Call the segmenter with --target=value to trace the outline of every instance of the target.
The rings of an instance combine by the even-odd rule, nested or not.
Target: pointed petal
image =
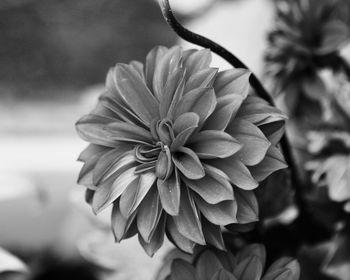
[[[257,165],[250,167],[249,168],[250,171],[252,175],[256,180],[260,182],[276,171],[287,167],[287,165],[282,154],[278,148],[271,146],[268,151],[265,158]]]
[[[125,218],[121,213],[119,207],[119,198],[113,205],[111,221],[113,234],[115,238],[115,241],[119,243],[124,237],[127,232],[130,228],[136,216],[136,213],[130,217],[129,218]]]
[[[133,68],[134,71],[138,73],[138,74],[142,80],[145,80],[143,65],[141,62],[134,60],[129,63],[129,65],[132,69]]]
[[[78,184],[86,186],[90,188],[94,188],[95,185],[93,181],[93,175],[94,169],[97,163],[104,152],[100,152],[93,155],[88,159],[85,162],[81,170],[80,171],[77,182]]]
[[[235,119],[228,127],[226,131],[228,133],[237,139],[244,146],[234,155],[244,164],[250,166],[255,165],[262,161],[266,154],[269,147],[270,147],[270,143],[259,128],[250,122],[242,119]]]
[[[228,200],[234,200],[233,190],[228,178],[223,172],[211,166],[207,165],[205,167],[205,177],[198,180],[188,180],[184,179],[186,185],[201,196],[207,203],[212,204],[216,204],[223,201]]]
[[[244,224],[258,221],[259,219],[259,212],[258,203],[255,195],[253,191],[247,191],[236,189],[235,190],[235,196],[237,203],[238,207],[237,212],[237,219],[239,223]]]
[[[160,111],[160,118],[163,119],[166,117],[171,120],[173,119],[174,111],[178,102],[181,98],[183,94],[184,85],[185,81],[185,68],[178,68],[174,73],[170,75],[166,84],[163,90],[163,94],[160,98],[159,113]]]
[[[216,272],[224,268],[223,266],[217,257],[212,251],[208,250],[204,251],[199,257],[196,266],[196,271],[197,279],[206,280],[211,280],[211,279]]]
[[[140,175],[138,180],[133,182],[137,184],[130,184],[124,192],[121,197],[120,202],[120,208],[121,212],[125,217],[129,217],[137,208],[145,197],[148,192],[153,185],[156,179],[155,173],[148,172],[150,173],[144,173]]]
[[[215,109],[212,115],[208,119],[205,123],[204,128],[206,130],[220,130],[224,131],[229,124],[233,119],[238,111],[243,101],[243,97],[237,94],[230,94],[224,96],[217,99],[217,104]]]
[[[204,236],[207,243],[221,250],[226,250],[222,234],[221,227],[217,225],[215,225],[208,221],[204,218],[202,218],[203,230]]]
[[[201,245],[205,245],[205,241],[202,230],[199,214],[197,210],[192,197],[190,197],[189,191],[185,188],[183,188],[181,194],[180,208],[179,215],[173,217],[175,223],[179,232],[184,236],[189,239]]]
[[[109,118],[91,114],[83,117],[76,123],[76,130],[79,136],[84,140],[89,142],[93,144],[110,147],[114,147],[118,142],[118,141],[111,138],[113,135],[112,133],[105,130],[106,125],[114,121],[114,120]]]
[[[113,140],[125,141],[126,142],[147,144],[152,143],[153,139],[151,133],[145,129],[134,125],[132,124],[121,122],[113,122],[104,127],[104,131],[105,129],[110,135],[109,137]]]
[[[213,84],[215,79],[218,72],[218,68],[206,68],[204,69],[192,74],[188,79],[185,86],[184,93],[186,93],[194,89],[199,88],[212,87]]]
[[[99,186],[96,191],[92,202],[92,206],[94,213],[98,213],[103,210],[116,200],[124,191],[128,186],[130,184],[135,180],[137,180],[137,175],[134,175],[135,167],[126,170],[114,181],[112,185],[106,184]]]
[[[158,191],[162,205],[163,209],[170,215],[174,216],[178,215],[179,211],[180,201],[180,179],[178,175],[176,170],[168,180],[159,180],[157,181]]]
[[[159,199],[158,193],[156,188],[152,188],[148,193],[142,202],[139,208],[137,216],[137,225],[139,233],[146,242],[150,241],[156,229],[158,223],[161,216],[162,210]]]
[[[234,269],[233,273],[237,279],[258,280],[260,280],[263,270],[263,265],[259,259],[257,255],[253,255],[249,257],[248,257],[236,265]]]
[[[171,267],[171,279],[174,280],[194,280],[196,279],[195,270],[193,266],[191,264],[184,260],[180,259],[177,259],[173,261]]]
[[[163,214],[160,219],[154,233],[149,241],[150,242],[147,242],[143,239],[141,235],[138,236],[140,244],[141,244],[148,256],[153,257],[153,256],[161,247],[163,245],[165,232],[166,218],[166,214]]]
[[[101,156],[104,152],[108,152],[110,149],[110,148],[103,146],[93,144],[89,144],[80,154],[77,160],[82,162],[86,162],[88,160],[93,156],[96,154],[100,154]]]
[[[264,134],[272,145],[275,146],[278,144],[283,135],[285,131],[285,121],[278,121],[259,126],[259,128]]]
[[[236,94],[241,95],[244,100],[247,96],[249,91],[249,79],[251,72],[245,69],[232,69],[220,72],[219,72],[215,81],[214,86],[216,94],[219,97],[225,96],[229,94]]]
[[[196,51],[191,54],[185,59],[183,63],[185,68],[187,69],[187,77],[189,77],[195,73],[196,73],[204,69],[209,68],[212,59],[211,55],[211,51],[208,49],[201,49],[203,50]]]
[[[175,150],[180,147],[184,145],[195,130],[198,127],[199,117],[198,115],[192,112],[188,112],[181,115],[175,120],[173,127],[174,132],[176,136],[174,140],[171,145],[171,150]]]
[[[199,124],[200,127],[210,115],[211,115],[215,108],[216,104],[216,99],[215,94],[213,88],[196,88],[183,96],[179,102],[175,111],[175,118],[176,118],[183,114],[187,112],[194,112],[200,117]]]
[[[227,271],[223,269],[222,269],[216,273],[211,279],[212,280],[237,280],[237,279],[234,275]]]
[[[156,65],[153,78],[153,90],[156,97],[161,100],[163,93],[164,88],[169,78],[169,76],[173,74],[180,66],[181,59],[182,55],[182,50],[180,46],[175,46],[165,52]]]
[[[149,89],[153,89],[153,82],[155,69],[159,62],[167,51],[168,50],[166,47],[162,46],[158,46],[156,47],[155,47],[147,54],[146,61],[145,73],[147,85]]]
[[[243,103],[238,113],[237,112],[237,117],[244,119],[258,126],[269,123],[279,121],[285,120],[287,118],[281,111],[276,108],[269,105],[262,99],[258,97],[249,95]]]
[[[94,168],[93,173],[93,181],[94,185],[98,185],[99,184],[101,180],[103,180],[105,176],[121,158],[123,156],[129,151],[132,150],[132,146],[128,143],[126,143],[120,142],[115,149],[113,149],[108,152],[103,154],[99,159]]]
[[[178,230],[173,218],[169,217],[168,216],[167,223],[167,232],[168,238],[176,247],[185,252],[191,254],[193,254],[193,250],[196,244],[196,243],[188,239],[181,234]]]
[[[213,158],[225,158],[230,156],[234,154],[241,149],[242,145],[235,139],[230,135],[225,132],[221,131],[210,130],[206,130],[200,132],[191,138],[188,143],[192,149],[198,156],[200,158],[208,159]]]
[[[147,123],[130,109],[128,105],[122,100],[118,100],[114,97],[116,96],[111,96],[108,94],[100,96],[98,104],[109,110],[109,111],[113,113],[113,118],[116,121],[131,123],[132,124],[143,127],[148,127]]]
[[[247,190],[255,189],[258,185],[258,183],[253,177],[249,170],[242,162],[235,158],[235,155],[229,158],[217,160],[212,160],[208,161],[209,164],[223,171],[230,179],[233,184],[240,188]]]
[[[181,148],[178,148],[177,152],[173,153],[173,161],[175,165],[183,175],[189,179],[199,179],[205,176],[204,168],[201,163],[198,157],[191,149],[183,147],[179,147]]]
[[[158,116],[158,102],[147,87],[145,83],[135,71],[128,65],[122,64],[118,64],[116,67],[116,73],[117,79],[116,84],[117,88],[124,100],[134,112],[136,114],[149,125],[153,119]]]
[[[133,150],[126,152],[118,157],[116,157],[115,161],[104,170],[103,175],[102,182],[106,181],[109,177],[114,176],[118,176],[128,169],[132,167],[136,164],[136,161],[135,156]],[[101,183],[100,181],[97,183]]]
[[[206,203],[203,199],[197,196],[195,198],[200,211],[205,217],[207,220],[216,225],[222,225],[222,226],[237,222],[236,216],[237,212],[237,202],[234,200],[230,200],[221,202],[215,205]]]

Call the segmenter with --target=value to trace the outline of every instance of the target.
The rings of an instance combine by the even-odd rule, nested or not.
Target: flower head
[[[291,280],[298,280],[300,275],[300,267],[297,261],[287,257],[281,258],[277,260],[264,272],[266,257],[265,247],[260,244],[252,244],[243,248],[235,255],[230,252],[226,252],[210,249],[205,249],[198,254],[195,258],[195,263],[182,259],[176,259],[171,262],[170,276],[165,279],[180,280],[244,280],[252,279],[261,280],[274,280],[278,279]]]
[[[119,241],[137,234],[143,247],[151,255],[163,244],[164,232],[174,244],[185,251],[191,252],[195,244],[211,244],[224,249],[220,227],[234,223],[248,223],[258,220],[258,205],[253,191],[259,182],[275,171],[285,167],[283,157],[276,146],[283,132],[284,116],[277,110],[256,96],[248,95],[250,72],[240,69],[233,69],[221,72],[210,67],[211,55],[209,50],[183,50],[179,47],[170,48],[156,47],[148,54],[144,67],[139,61],[128,64],[118,64],[107,74],[106,91],[100,97],[97,107],[88,115],[80,119],[76,125],[79,135],[90,144],[79,157],[84,163],[78,182],[88,187],[87,198],[96,214],[113,203],[112,223],[115,239]]]
[[[269,47],[266,56],[267,68],[266,73],[268,77],[271,77],[271,87],[274,94],[285,93],[286,110],[292,112],[298,109],[300,104],[309,100],[313,101],[317,101],[320,97],[325,89],[322,81],[319,76],[318,71],[324,68],[330,68],[336,70],[342,69],[339,60],[339,51],[350,39],[349,16],[350,8],[349,1],[339,0],[277,0],[277,16],[274,30],[269,35]]]

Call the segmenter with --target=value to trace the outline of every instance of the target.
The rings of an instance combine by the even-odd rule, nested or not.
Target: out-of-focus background
[[[75,160],[86,144],[75,135],[74,124],[78,118],[92,109],[101,90],[108,68],[119,62],[128,62],[135,59],[143,61],[148,51],[156,45],[170,46],[178,42],[178,37],[165,25],[156,0],[0,0],[0,7],[0,245],[19,256],[29,264],[37,279],[90,279],[82,275],[85,264],[103,262],[105,269],[98,268],[106,279],[151,279],[162,257],[162,250],[152,260],[145,254],[135,239],[127,241],[115,246],[111,237],[106,238],[97,228],[106,226],[106,221],[96,220],[83,202],[83,188],[75,183],[81,165]],[[266,34],[273,21],[272,0],[170,0],[176,14],[185,26],[220,43],[239,57],[259,75],[262,71],[262,58],[266,43]],[[64,263],[73,264],[68,276],[59,272]],[[227,64],[215,56],[212,64],[227,69]],[[189,43],[180,42],[187,48]]]

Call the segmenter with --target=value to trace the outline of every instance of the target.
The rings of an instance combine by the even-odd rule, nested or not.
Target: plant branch
[[[236,68],[240,68],[249,69],[242,61],[226,49],[215,42],[205,37],[190,31],[179,23],[173,13],[168,0],[158,0],[164,17],[169,26],[173,29],[176,34],[183,39],[189,42],[209,49],[224,59]],[[302,180],[300,179],[290,143],[286,134],[285,133],[281,141],[281,146],[287,163],[291,171],[291,175],[292,183],[296,190],[296,199],[301,213],[307,211],[302,195]],[[253,72],[250,77],[250,84],[257,94],[260,97],[266,101],[272,106],[276,107],[272,98],[263,86],[259,79],[258,79]]]

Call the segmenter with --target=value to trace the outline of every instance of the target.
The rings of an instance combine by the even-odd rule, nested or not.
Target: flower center
[[[156,175],[159,179],[164,180],[168,179],[171,175],[173,171],[174,165],[172,161],[172,157],[170,149],[171,144],[175,138],[172,126],[172,121],[165,118],[164,120],[156,122],[151,130],[154,138],[158,140],[155,144],[149,145],[140,145],[136,147],[135,151],[135,155],[136,159],[140,164],[136,169],[136,173],[140,173],[147,172],[152,170]]]

